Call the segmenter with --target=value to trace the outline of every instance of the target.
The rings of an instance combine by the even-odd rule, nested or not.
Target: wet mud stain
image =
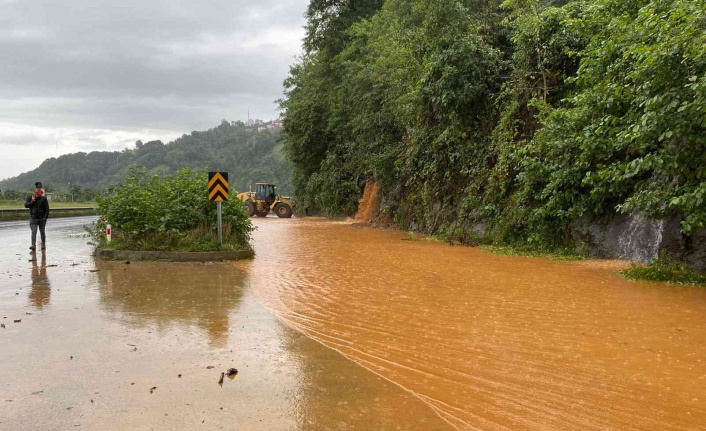
[[[363,196],[359,203],[358,210],[354,219],[358,223],[371,223],[375,215],[375,209],[378,207],[377,202],[378,201],[379,181],[371,182],[366,184]]]

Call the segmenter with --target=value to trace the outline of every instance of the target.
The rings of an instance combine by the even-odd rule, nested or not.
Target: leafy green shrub
[[[223,233],[223,244],[218,244],[217,229],[216,203],[207,199],[207,177],[205,173],[197,173],[185,168],[172,176],[148,176],[143,168],[133,168],[123,184],[110,189],[96,198],[102,218],[90,230],[98,246],[106,246],[105,233],[106,224],[110,223],[113,230],[111,248],[137,250],[170,250],[191,251],[232,250],[249,248],[250,234],[253,228],[241,202],[234,198],[222,204]]]
[[[588,9],[577,25],[590,41],[581,54],[581,65],[576,77],[577,92],[567,100],[568,106],[546,111],[542,120],[543,126],[521,150],[524,157],[521,173],[517,175],[519,192],[526,209],[526,218],[533,229],[549,222],[558,232],[571,221],[586,215],[596,217],[621,212],[639,211],[658,218],[674,213],[683,214],[682,232],[688,234],[695,228],[706,226],[706,145],[703,137],[706,130],[703,108],[706,97],[706,56],[703,47],[706,40],[703,25],[706,14],[702,4],[685,0],[598,0]]]
[[[668,257],[662,254],[659,259],[648,265],[633,265],[622,273],[629,279],[636,280],[644,280],[648,281],[698,285],[706,286],[706,274],[697,272],[689,268],[684,264]]]

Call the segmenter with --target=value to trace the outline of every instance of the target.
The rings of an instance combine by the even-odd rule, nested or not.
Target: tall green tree
[[[498,242],[529,241],[541,245],[565,245],[572,221],[614,216],[618,212],[642,212],[653,217],[680,216],[684,234],[706,225],[706,165],[705,114],[706,62],[703,48],[706,44],[705,8],[698,2],[683,0],[394,0],[381,2],[310,1],[304,56],[292,67],[281,104],[284,110],[286,151],[294,166],[294,186],[307,205],[331,214],[353,213],[366,179],[381,180],[385,211],[403,227],[420,229],[462,241],[474,240],[474,225],[483,221]]]

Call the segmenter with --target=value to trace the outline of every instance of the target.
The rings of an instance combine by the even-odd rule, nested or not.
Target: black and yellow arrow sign
[[[228,172],[209,172],[208,183],[208,195],[210,200],[219,202],[223,201],[227,201],[229,198]]]

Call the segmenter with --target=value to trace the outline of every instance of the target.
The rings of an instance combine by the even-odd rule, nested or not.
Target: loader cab
[[[268,205],[274,201],[276,197],[276,186],[272,184],[264,183],[256,183],[255,200],[260,200],[265,201]]]

